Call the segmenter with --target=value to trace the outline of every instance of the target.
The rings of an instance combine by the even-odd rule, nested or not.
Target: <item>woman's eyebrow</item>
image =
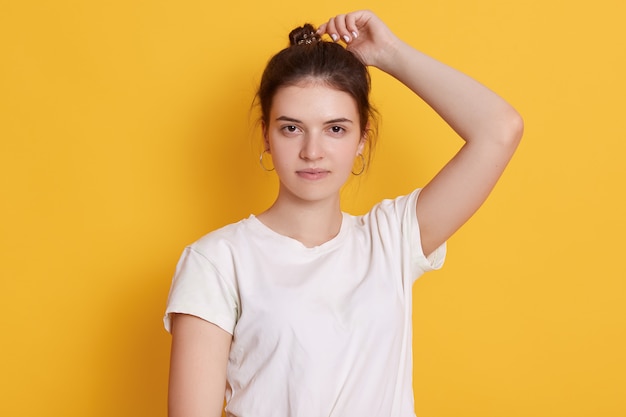
[[[335,118],[337,119],[332,119],[325,122],[324,123],[324,124],[345,123],[353,123],[353,121],[347,118]],[[276,121],[283,121],[297,123],[302,123],[302,121],[291,117],[285,116],[280,116],[276,118]]]
[[[276,118],[276,121],[283,121],[297,123],[301,123],[303,122],[297,119],[285,116],[280,116]]]
[[[325,123],[325,124],[344,123],[353,123],[353,121],[347,118],[336,118],[338,119],[333,119],[326,122]]]

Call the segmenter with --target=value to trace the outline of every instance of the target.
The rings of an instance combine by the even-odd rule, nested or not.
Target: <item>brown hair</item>
[[[290,45],[273,56],[269,61],[263,73],[259,88],[257,92],[257,98],[261,111],[261,121],[267,125],[269,121],[269,115],[273,99],[278,89],[285,86],[295,85],[304,80],[309,79],[322,82],[328,86],[347,93],[354,98],[358,108],[361,133],[368,136],[366,146],[371,151],[376,130],[377,113],[370,103],[369,96],[371,85],[370,76],[366,66],[353,54],[337,43],[322,40],[311,23],[292,30],[289,35]]]

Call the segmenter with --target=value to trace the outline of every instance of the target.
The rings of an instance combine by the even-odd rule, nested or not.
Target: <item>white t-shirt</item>
[[[170,313],[183,313],[197,316],[215,324],[233,335],[227,371],[226,410],[228,416],[247,417],[403,417],[414,416],[412,380],[412,283],[424,272],[441,267],[446,253],[444,244],[427,259],[422,252],[415,207],[419,189],[410,195],[383,201],[362,217],[344,214],[340,232],[331,240],[317,247],[307,248],[298,241],[274,232],[253,216],[210,233],[185,249],[176,269],[164,319],[166,330],[170,330]]]

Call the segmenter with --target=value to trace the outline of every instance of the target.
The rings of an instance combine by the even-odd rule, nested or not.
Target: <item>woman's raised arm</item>
[[[466,143],[459,151],[423,189],[417,203],[416,211],[420,224],[423,252],[429,254],[450,237],[483,203],[496,183],[513,154],[522,136],[524,123],[516,110],[498,95],[470,77],[420,52],[396,37],[382,21],[370,11],[358,11],[333,18],[320,27],[319,33],[327,33],[335,39],[341,39],[347,43],[347,49],[354,53],[363,63],[376,67],[398,79],[426,102],[453,128]]]

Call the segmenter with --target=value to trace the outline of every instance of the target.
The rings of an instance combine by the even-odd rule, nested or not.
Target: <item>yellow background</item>
[[[481,210],[449,243],[449,257],[443,270],[425,276],[415,284],[415,386],[417,414],[423,417],[577,417],[626,415],[625,154],[626,34],[623,28],[626,8],[621,0],[576,1],[532,0],[507,3],[495,0],[379,1],[138,1],[1,1],[0,9],[0,415],[7,416],[165,416],[169,341],[161,321],[173,269],[183,247],[212,229],[262,210],[272,201],[276,187],[274,175],[262,172],[257,163],[259,138],[250,104],[266,58],[284,46],[289,29],[307,20],[318,24],[331,15],[357,8],[372,8],[406,41],[481,80],[513,103],[525,117],[526,131],[521,147],[492,196]],[[392,197],[424,184],[459,146],[460,141],[426,106],[390,78],[373,70],[375,103],[383,116],[379,147],[369,174],[351,183],[345,194],[345,209],[359,213],[383,197]]]

